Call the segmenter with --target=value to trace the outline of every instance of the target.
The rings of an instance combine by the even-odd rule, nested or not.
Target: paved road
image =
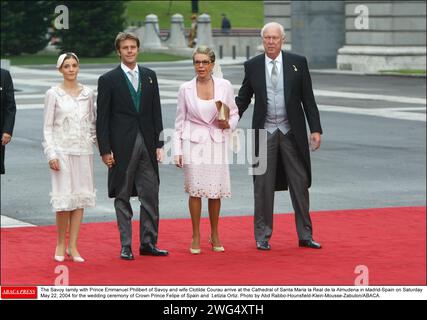
[[[311,191],[311,206],[313,210],[325,210],[401,206],[426,206],[426,79],[405,77],[312,73],[313,83],[324,130],[322,148],[312,154],[313,184]],[[61,80],[60,75],[50,66],[20,68],[12,67],[11,71],[14,78],[15,86],[19,91],[16,95],[18,110],[14,135],[6,154],[6,175],[1,177],[1,215],[36,225],[55,224],[55,216],[49,206],[50,176],[41,146],[43,109],[43,97],[46,90]],[[176,105],[176,95],[180,84],[193,76],[192,66],[187,62],[145,64],[157,72],[160,83],[164,128],[173,128]],[[188,218],[187,197],[183,190],[183,173],[172,164],[160,165],[161,182],[160,195],[161,218]],[[232,165],[231,172],[233,198],[222,202],[222,215],[253,215],[252,179],[248,174],[248,165]],[[106,170],[99,157],[95,157],[95,175],[97,191],[97,208],[85,211],[85,221],[114,221],[113,201],[106,196]],[[98,76],[109,69],[112,65],[82,65],[79,80],[95,89]],[[224,76],[231,81],[237,91],[242,79],[243,69],[241,65],[223,65]],[[292,212],[288,193],[276,193],[276,212]],[[240,128],[250,128],[251,112],[250,108],[240,122]],[[204,202],[204,216],[207,215],[207,203]],[[134,208],[138,209],[138,202],[133,201]]]

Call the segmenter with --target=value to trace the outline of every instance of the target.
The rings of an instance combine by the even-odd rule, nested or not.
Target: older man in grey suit
[[[259,250],[270,250],[269,241],[272,235],[273,225],[274,191],[289,189],[292,202],[295,213],[296,225],[299,241],[299,246],[318,249],[322,246],[312,239],[312,225],[309,213],[309,194],[308,189],[311,184],[311,170],[309,146],[305,121],[306,118],[311,131],[310,142],[312,150],[317,150],[320,146],[322,131],[318,109],[314,98],[311,81],[306,58],[290,53],[285,53],[281,49],[285,39],[285,34],[282,26],[274,21],[265,25],[261,32],[265,53],[255,57],[245,63],[245,74],[243,82],[236,100],[240,117],[246,111],[254,94],[255,98],[252,127],[257,132],[255,144],[256,156],[261,146],[259,130],[266,130],[267,134],[266,149],[267,168],[264,174],[254,175],[254,189],[255,211],[254,228],[256,244]]]

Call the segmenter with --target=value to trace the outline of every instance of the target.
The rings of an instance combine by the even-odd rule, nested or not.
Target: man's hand
[[[163,161],[164,153],[162,148],[157,148],[156,151],[156,157],[157,161],[161,163]]]
[[[179,168],[183,168],[183,157],[182,155],[178,155],[174,157],[174,161],[176,166]]]
[[[49,161],[49,166],[52,170],[59,171],[60,169],[59,164],[59,160],[57,159],[53,159]]]
[[[312,151],[315,151],[320,148],[321,140],[321,134],[319,132],[315,132],[311,134],[310,139],[310,147]]]
[[[3,133],[2,136],[1,142],[3,146],[4,146],[9,143],[11,139],[11,135],[7,133]]]
[[[114,157],[112,151],[110,154],[106,154],[102,155],[102,160],[107,167],[110,168],[114,165],[115,165],[115,162]]]

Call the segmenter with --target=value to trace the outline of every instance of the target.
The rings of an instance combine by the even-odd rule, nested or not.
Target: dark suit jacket
[[[286,53],[282,51],[283,71],[285,95],[285,105],[289,122],[293,133],[296,139],[298,149],[300,152],[309,177],[309,187],[311,184],[311,171],[310,156],[305,118],[307,121],[311,132],[317,132],[322,133],[319,114],[312,88],[312,84],[307,62],[305,57],[290,53]],[[265,69],[265,55],[264,53],[245,62],[244,66],[245,70],[245,74],[243,82],[236,99],[240,117],[247,109],[251,101],[252,96],[255,94],[255,100],[252,123],[252,129],[263,129],[267,110],[267,95]],[[282,190],[287,189],[287,184],[286,175],[283,166],[279,165],[276,178],[276,190]],[[258,155],[258,138],[255,142],[256,155]],[[280,158],[278,164],[282,163]]]
[[[126,80],[126,76],[120,66],[106,73],[99,78],[98,83],[97,114],[97,137],[101,156],[113,152],[116,165],[109,169],[108,184],[108,189],[109,197],[116,197],[116,188],[122,184],[131,156],[138,131],[142,133],[143,138],[148,150],[155,172],[159,177],[158,164],[156,158],[156,148],[161,148],[164,144],[159,138],[163,128],[158,84],[155,72],[147,68],[139,66],[139,71],[142,88],[142,92],[140,104],[140,112],[136,111]],[[131,196],[137,196],[135,185]]]
[[[12,79],[10,73],[6,69],[1,69],[1,85],[0,89],[1,93],[0,119],[1,127],[0,138],[3,133],[7,133],[12,135],[15,121],[16,107],[14,95],[14,89]],[[5,151],[5,147],[1,145],[0,166],[0,173],[3,174],[5,173],[4,160]]]

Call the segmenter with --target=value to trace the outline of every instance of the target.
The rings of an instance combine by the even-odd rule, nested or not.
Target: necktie
[[[138,92],[138,77],[135,71],[131,70],[129,70],[130,78],[131,78],[131,82],[136,92],[137,90]]]
[[[273,66],[271,74],[271,80],[274,88],[278,87],[277,86],[278,80],[278,71],[276,63],[276,61],[274,60],[270,62],[274,65]]]

